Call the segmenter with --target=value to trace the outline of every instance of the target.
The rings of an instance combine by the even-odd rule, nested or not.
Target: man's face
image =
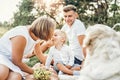
[[[64,16],[64,19],[66,23],[70,26],[72,25],[76,17],[76,15],[74,11],[70,11],[66,12],[63,12]]]

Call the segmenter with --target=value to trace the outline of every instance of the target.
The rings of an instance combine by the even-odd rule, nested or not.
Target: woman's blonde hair
[[[52,37],[54,30],[56,26],[54,21],[50,18],[46,16],[42,16],[38,18],[31,24],[31,26],[30,30],[34,33],[35,36],[41,39],[46,40],[50,39]]]

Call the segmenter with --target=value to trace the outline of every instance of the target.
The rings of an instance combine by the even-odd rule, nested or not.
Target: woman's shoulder
[[[20,33],[24,33],[27,29],[27,27],[23,26],[17,26],[13,28],[8,31],[8,33],[14,33],[15,34]]]
[[[23,31],[25,31],[20,33],[24,33],[26,30],[27,32],[27,27],[25,26],[17,26],[11,30],[17,32]]]
[[[4,39],[9,38],[7,39],[17,36],[22,36],[26,38],[26,40],[29,36],[29,34],[26,26],[18,26],[16,27],[11,29],[7,32],[4,34],[2,38]]]

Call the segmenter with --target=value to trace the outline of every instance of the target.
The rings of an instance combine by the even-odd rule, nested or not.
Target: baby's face
[[[62,42],[63,38],[60,31],[55,31],[55,32],[52,39],[55,45],[58,44],[64,43]]]

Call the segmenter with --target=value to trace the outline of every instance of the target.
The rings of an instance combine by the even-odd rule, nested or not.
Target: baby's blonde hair
[[[60,35],[63,39],[64,37],[64,42],[62,43],[66,44],[67,40],[67,37],[66,32],[59,29],[54,30],[57,32],[59,32]]]

